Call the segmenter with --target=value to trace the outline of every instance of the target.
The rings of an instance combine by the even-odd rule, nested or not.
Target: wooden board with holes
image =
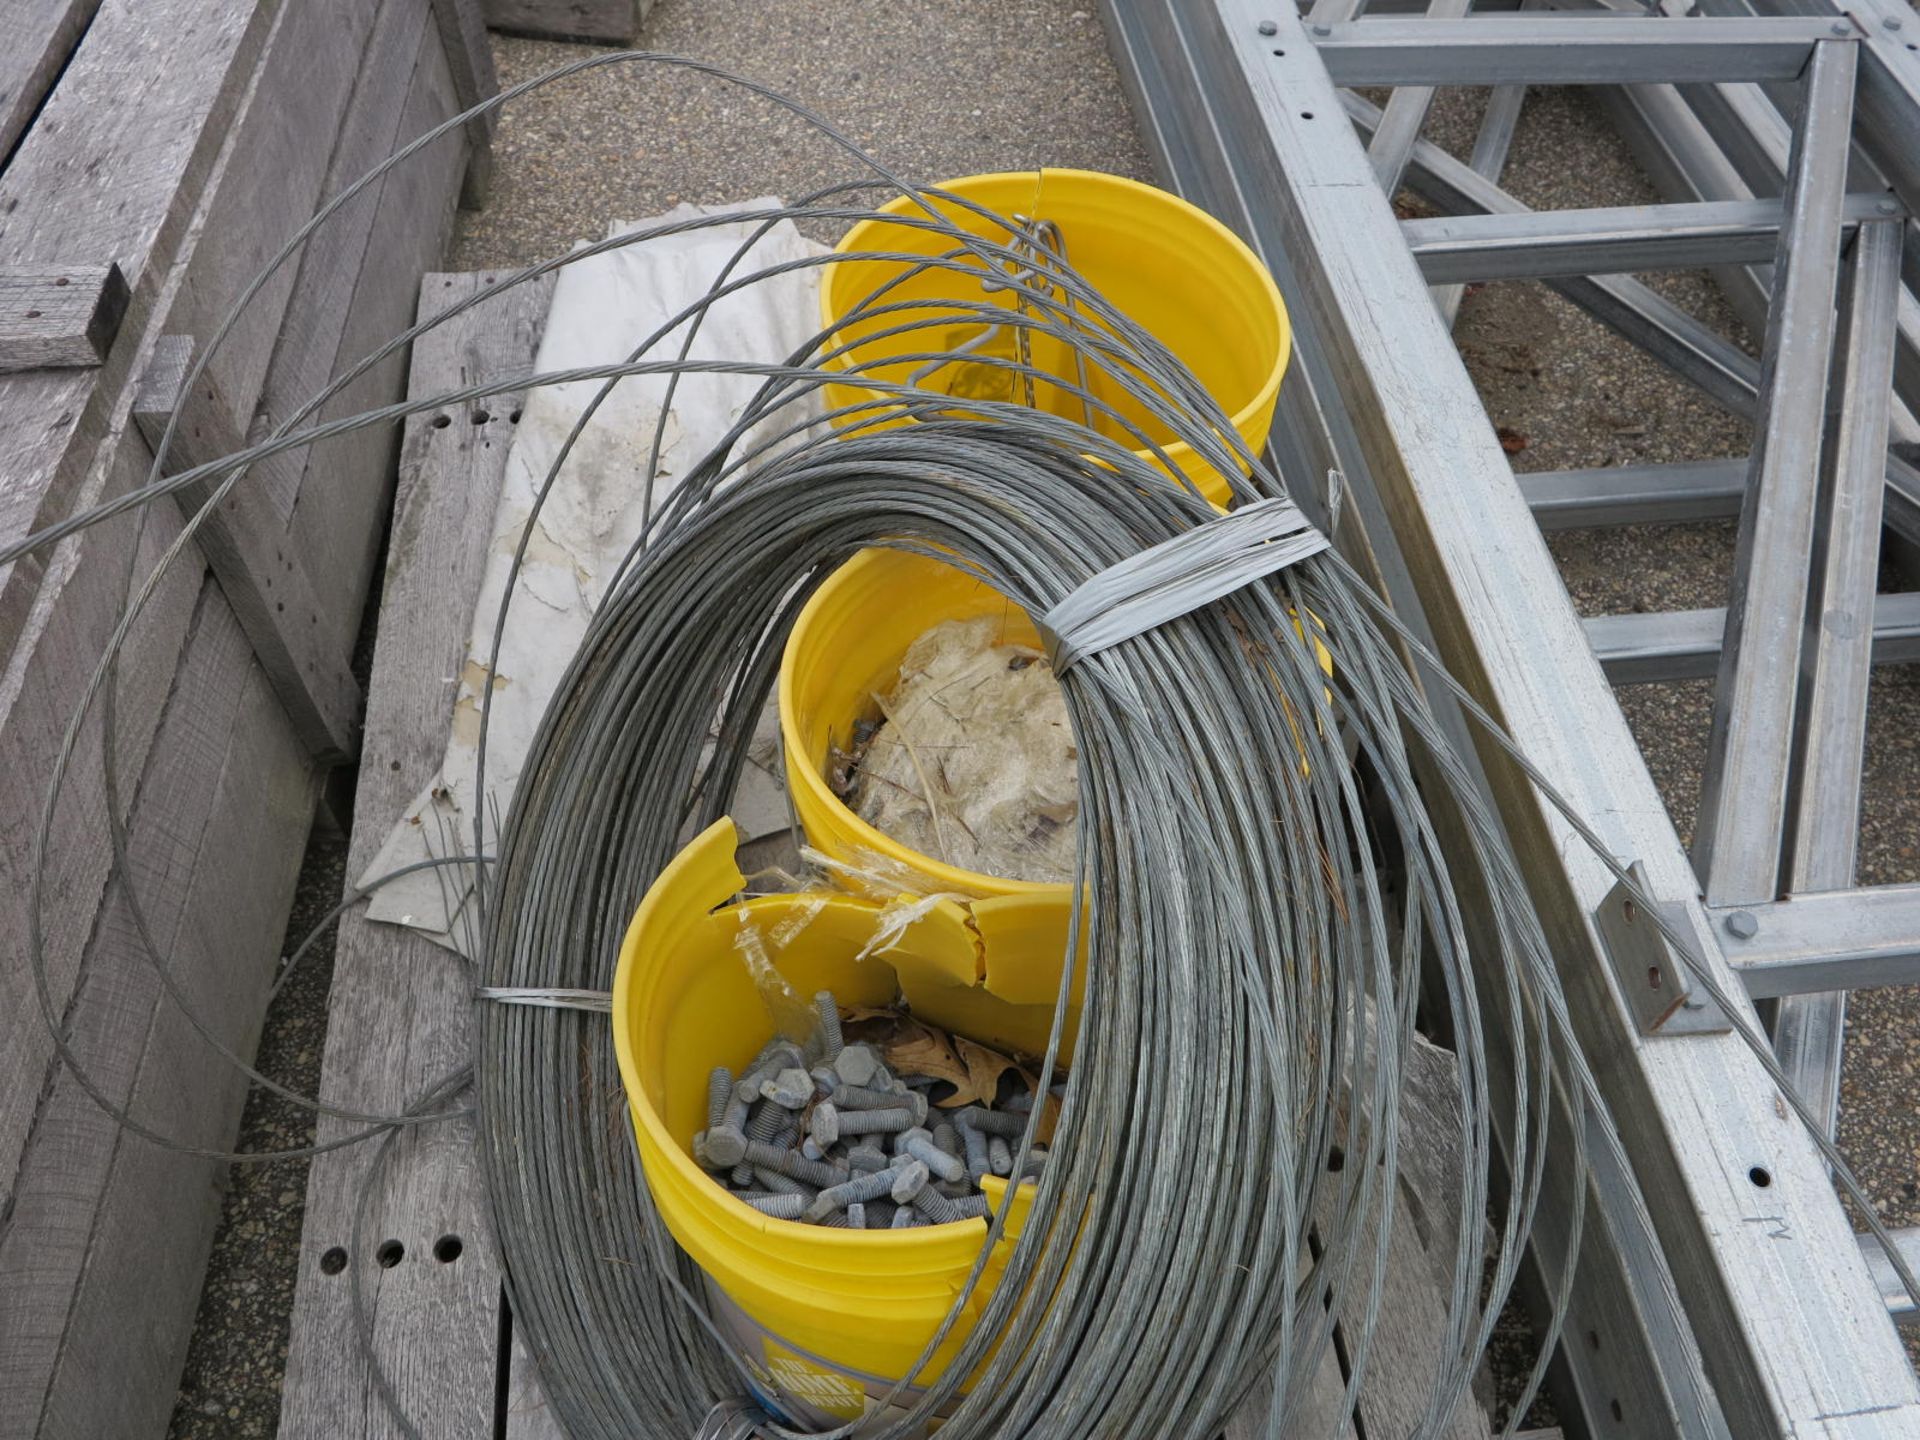
[[[353,1315],[352,1286],[362,1287],[373,1353],[399,1404],[426,1438],[494,1434],[502,1309],[498,1268],[487,1232],[470,1122],[455,1120],[412,1129],[381,1153],[362,1145],[321,1156],[310,1174],[280,1428],[281,1436],[365,1440],[406,1433],[378,1399]],[[369,699],[349,880],[370,861],[386,832],[439,766],[493,519],[490,497],[498,492],[517,400],[503,395],[483,424],[435,425],[431,412],[406,423]],[[340,924],[321,1098],[370,1112],[402,1111],[466,1062],[470,1052],[471,982],[464,962],[409,930],[371,923],[352,912]],[[545,281],[504,291],[414,342],[409,391],[421,395],[530,368],[552,287]],[[423,318],[493,286],[496,275],[428,275],[418,301]],[[321,1142],[350,1127],[323,1120]],[[355,1212],[371,1179],[359,1225]]]

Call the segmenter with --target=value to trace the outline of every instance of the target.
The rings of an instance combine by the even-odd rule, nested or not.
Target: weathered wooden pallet
[[[406,321],[417,276],[442,251],[476,131],[457,132],[363,204],[355,244],[311,248],[262,289],[192,393],[179,390],[182,360],[204,345],[245,285],[316,205],[407,137],[454,114],[492,75],[483,45],[473,54],[474,0],[336,0],[322,7],[237,0],[21,0],[10,8],[0,73],[0,298],[32,285],[68,306],[93,357],[75,347],[0,377],[0,533],[7,541],[145,482],[169,411],[181,418],[169,471],[237,446],[275,374],[320,382]],[[213,1150],[233,1143],[245,1088],[168,1000],[127,901],[129,882],[155,950],[213,1035],[236,1053],[251,1054],[322,765],[357,748],[357,701],[347,664],[390,484],[391,440],[250,475],[152,596],[118,667],[115,812],[128,828],[126,867],[114,864],[97,716],[84,728],[51,829],[52,862],[40,909],[49,1003],[100,1090],[152,1129]],[[47,784],[65,727],[125,603],[129,573],[144,574],[183,525],[171,503],[89,531],[0,570],[0,910],[0,1434],[89,1437],[164,1433],[219,1209],[221,1170],[122,1133],[57,1060],[27,963],[29,872]],[[0,355],[57,317],[45,301],[0,302]],[[397,363],[358,392],[361,405],[400,393]],[[277,508],[270,481],[293,475]],[[97,301],[71,300],[99,276]]]
[[[425,1437],[494,1435],[506,1318],[469,1121],[453,1120],[403,1134],[390,1145],[353,1234],[375,1147],[363,1145],[319,1156],[311,1167],[279,1432],[284,1437],[365,1440],[405,1433],[376,1397],[351,1307],[350,1284],[362,1285],[376,1353],[400,1404]],[[369,697],[348,878],[356,879],[415,796],[438,772],[452,713],[518,400],[501,394],[482,411],[420,414],[407,421]],[[471,1055],[472,981],[467,963],[410,930],[369,922],[356,911],[339,923],[321,1097],[367,1113],[403,1111]],[[530,370],[552,287],[545,281],[512,288],[421,337],[412,348],[411,391],[422,395]],[[422,284],[418,311],[423,320],[493,284],[493,274],[429,275]],[[544,1407],[525,1373],[511,1403],[509,1434],[534,1437]],[[320,1143],[353,1128],[323,1119]]]
[[[484,11],[487,26],[510,33],[536,37],[623,44],[633,42],[654,0],[485,0]]]

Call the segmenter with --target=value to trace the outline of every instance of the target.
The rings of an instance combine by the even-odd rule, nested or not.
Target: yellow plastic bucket
[[[894,690],[904,655],[921,634],[943,622],[995,615],[1003,622],[995,642],[1040,647],[1039,636],[1026,612],[966,572],[918,554],[875,547],[859,553],[828,578],[803,607],[786,642],[779,676],[778,697],[785,772],[794,813],[811,847],[874,879],[866,887],[881,895],[896,891],[1000,898],[993,923],[1051,933],[1068,902],[1071,886],[1019,880],[962,869],[911,848],[860,817],[835,794],[827,778],[833,750],[849,748],[857,725],[882,719],[875,697]],[[1317,659],[1331,676],[1333,656],[1316,634]]]
[[[1255,254],[1219,221],[1173,194],[1121,177],[1081,170],[1049,169],[973,176],[937,187],[1007,217],[1021,216],[1058,225],[1067,262],[1120,311],[1173,351],[1226,413],[1251,452],[1264,446],[1290,350],[1290,326],[1279,291]],[[931,269],[888,290],[879,302],[926,301],[930,305],[842,323],[842,318],[910,267],[907,261],[839,260],[827,266],[821,288],[822,323],[847,351],[828,363],[844,370],[855,365],[879,379],[966,395],[970,381],[1009,386],[1011,377],[956,363],[914,383],[923,362],[888,358],[951,348],[986,333],[977,318],[933,302],[959,299],[1015,308],[1011,293],[988,290],[952,268]],[[1231,498],[1227,480],[1159,424],[1116,380],[1089,363],[1089,388],[1164,448],[1173,469],[1217,505]],[[841,253],[888,252],[933,256],[952,250],[955,243],[939,233],[877,218],[855,224],[836,248]],[[1012,238],[1005,228],[948,201],[933,201],[934,207],[960,227],[1002,245]],[[1032,364],[1071,380],[1078,374],[1066,345],[1042,336],[1033,342]],[[1034,384],[1034,404],[1067,418],[1082,419],[1081,403],[1066,391],[1043,382]],[[875,399],[877,392],[849,384],[829,384],[823,394],[829,411]],[[883,338],[864,339],[899,324],[951,313],[950,331],[937,326]],[[1122,426],[1095,411],[1094,428],[1133,449],[1134,440]],[[881,208],[886,214],[925,218],[918,202],[901,196]],[[868,410],[840,423],[873,426],[876,412]],[[1158,459],[1142,447],[1135,452],[1158,465]]]
[[[958,868],[910,848],[861,818],[835,795],[825,776],[833,749],[849,747],[856,724],[881,718],[874,694],[886,695],[897,685],[902,656],[925,631],[945,621],[996,615],[1004,622],[995,642],[1039,647],[1040,639],[1025,611],[963,571],[916,554],[872,548],[856,555],[823,583],[798,616],[782,657],[778,694],[786,773],[795,815],[809,843],[823,853],[915,893],[1016,897],[1043,905],[1065,904],[1069,886],[1011,879]]]
[[[983,1219],[897,1231],[848,1231],[773,1220],[730,1195],[691,1159],[692,1136],[706,1125],[707,1076],[716,1064],[739,1072],[771,1037],[773,1028],[738,947],[744,927],[755,927],[772,964],[802,998],[829,988],[844,1006],[883,1006],[902,994],[916,1015],[997,1048],[1043,1054],[1065,949],[1066,909],[1059,905],[1050,929],[1031,906],[1010,923],[1003,902],[936,903],[880,955],[854,960],[882,919],[883,905],[842,894],[774,895],[729,905],[745,883],[734,861],[735,827],[724,818],[697,837],[662,873],[641,903],[621,947],[611,1003],[615,1046],[648,1185],[664,1224],[718,1290],[722,1323],[767,1367],[786,1406],[846,1420],[861,1416],[873,1395],[907,1373],[956,1298],[988,1232]],[[989,1265],[964,1318],[917,1380],[937,1377],[986,1302],[1004,1263],[1004,1249]],[[1006,998],[988,987],[994,973],[1017,978]],[[996,1209],[1007,1182],[989,1176],[982,1183]],[[1023,1208],[1016,1199],[1007,1234],[1015,1238]]]

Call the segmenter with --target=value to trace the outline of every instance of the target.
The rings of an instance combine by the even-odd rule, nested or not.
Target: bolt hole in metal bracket
[[[1699,991],[1686,964],[1661,929],[1646,912],[1645,895],[1650,887],[1644,866],[1636,860],[1630,868],[1634,888],[1618,882],[1595,909],[1594,918],[1618,987],[1642,1033],[1650,1035],[1714,1034],[1730,1031],[1732,1025],[1718,1005]],[[1693,929],[1688,909],[1680,903],[1657,902],[1654,908],[1673,929],[1685,935]]]

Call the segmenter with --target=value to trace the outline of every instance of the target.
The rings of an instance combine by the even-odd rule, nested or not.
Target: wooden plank
[[[307,467],[288,527],[288,542],[308,558],[310,578],[334,628],[331,643],[351,647],[373,575],[382,518],[387,514],[400,427],[388,423],[334,439],[301,453]],[[388,174],[372,199],[375,221],[367,234],[367,262],[357,269],[337,349],[339,370],[371,353],[413,323],[419,290],[418,276],[439,263],[453,224],[464,135],[454,131],[407,165]],[[451,80],[438,38],[429,32],[421,35],[411,90],[399,127],[402,136],[414,136],[456,112]],[[321,412],[322,418],[351,414],[399,399],[406,387],[407,361],[404,348],[355,381]],[[503,418],[484,429],[488,440],[500,441],[509,428]]]
[[[484,0],[485,24],[500,31],[544,38],[578,40],[623,44],[634,41],[653,0]]]
[[[324,5],[280,4],[237,109],[198,216],[185,281],[165,323],[169,333],[195,335],[205,344],[225,320],[238,296],[327,197],[324,188],[381,8],[422,9],[431,0],[330,0]],[[256,293],[213,355],[209,369],[218,390],[234,408],[228,419],[239,435],[247,432],[299,269],[293,256]]]
[[[8,7],[6,45],[0,48],[0,170],[32,121],[46,95],[64,69],[73,50],[99,6],[101,0],[16,0]]]
[[[420,787],[437,772],[488,542],[506,451],[482,426],[434,426],[430,414],[407,423],[374,666],[349,875],[356,877]],[[493,1434],[500,1295],[469,1123],[461,1121],[417,1130],[392,1147],[368,1201],[362,1252],[345,1257],[363,1282],[381,1363],[422,1436]],[[462,961],[413,933],[367,923],[355,912],[341,921],[321,1096],[377,1110],[404,1108],[470,1056],[470,977]],[[319,1157],[311,1168],[280,1428],[282,1437],[383,1437],[402,1433],[373,1395],[349,1309],[348,1270],[328,1275],[320,1260],[332,1247],[351,1248],[355,1206],[376,1154],[364,1145]],[[478,375],[509,375],[530,366],[551,290],[546,284],[519,287],[422,338],[414,348],[411,385],[416,393],[445,388]],[[492,283],[492,275],[429,275],[423,285],[419,312],[428,316]],[[434,1259],[435,1243],[448,1234],[462,1237],[461,1257],[448,1264]],[[373,1250],[390,1239],[405,1252],[393,1268],[380,1267]],[[321,1141],[339,1130],[323,1119]]]
[[[443,43],[460,110],[468,109],[498,93],[498,78],[479,0],[430,0]],[[489,111],[470,120],[466,126],[469,148],[461,201],[462,208],[477,209],[483,206],[490,190],[492,166],[491,140],[497,125],[498,111]]]
[[[32,859],[54,758],[74,707],[124,606],[135,527],[124,524],[89,531],[66,542],[52,555],[26,634],[0,677],[0,892],[23,898],[29,893]],[[50,834],[41,926],[51,1001],[57,1013],[67,1012],[111,867],[98,716],[83,727]],[[171,686],[205,571],[192,552],[161,583],[124,651],[118,695],[118,803],[125,816]],[[51,1091],[52,1047],[26,964],[0,963],[0,1225],[9,1209],[17,1168],[38,1108]],[[133,563],[144,574],[179,531],[177,515],[162,509],[152,513]],[[27,904],[0,905],[0,955],[24,958],[28,948]],[[123,485],[142,472],[130,455],[117,478]]]
[[[323,643],[330,632],[300,556],[287,545],[284,529],[265,492],[246,475],[210,514],[195,536],[308,754],[328,763],[346,759],[356,750],[360,694],[344,649]],[[136,390],[133,417],[150,449],[157,452],[176,409],[180,412],[163,470],[172,475],[241,450],[244,440],[231,424],[231,408],[208,369],[189,397],[184,390],[195,348],[192,336],[165,336]],[[174,493],[183,517],[191,517],[203,507],[213,487],[196,483]]]
[[[551,1405],[534,1359],[517,1334],[512,1337],[509,1350],[507,1382],[502,1388],[503,1398],[497,1433],[505,1440],[567,1440],[567,1435]]]
[[[0,378],[0,543],[12,542],[68,513],[85,487],[102,443],[117,433],[116,402],[134,368],[135,352],[180,247],[277,7],[187,0],[104,0],[58,85],[0,179],[0,266],[61,265],[80,255],[119,263],[131,292],[119,342],[98,370],[34,371]],[[19,563],[0,567],[0,650],[9,649],[21,628],[44,566]]]
[[[158,1129],[207,1146],[230,1144],[244,1092],[166,1002],[136,928],[125,885],[130,877],[150,932],[190,999],[227,1042],[250,1049],[310,812],[313,779],[217,587],[201,591],[195,626],[128,823],[130,875],[116,875],[94,932],[71,1024],[73,1043],[101,1090]],[[208,1166],[125,1137],[66,1070],[58,1070],[22,1163],[12,1220],[0,1245],[0,1433],[79,1436],[158,1433],[170,1409],[219,1203]],[[191,1215],[183,1218],[163,1183],[185,1167]],[[164,1078],[183,1069],[216,1070],[186,1087]],[[129,1166],[146,1172],[138,1184],[109,1183]],[[111,1366],[117,1383],[99,1387],[96,1376]]]
[[[268,364],[249,425],[249,441],[263,440],[324,388],[342,358],[341,345],[356,287],[370,260],[370,241],[381,207],[382,189],[378,185],[344,205],[310,238],[297,258],[297,279],[282,318],[281,336]],[[402,130],[410,90],[431,30],[429,14],[418,0],[389,0],[380,11],[342,131],[332,153],[323,188],[329,198],[342,192],[412,137]],[[283,463],[258,475],[282,517],[291,516],[310,457],[301,451],[282,456]],[[408,165],[430,163],[419,156]]]
[[[127,283],[116,264],[76,265],[29,269],[0,269],[0,372],[50,368],[93,367],[105,359],[124,317],[128,301]]]
[[[161,1434],[173,1407],[223,1198],[223,1167],[123,1138],[100,1210],[42,1432],[44,1437]],[[314,792],[314,769],[291,732],[261,671],[254,664],[243,679],[243,698],[208,829],[173,949],[191,1003],[237,1054],[253,1055],[307,836]],[[131,1108],[141,1122],[208,1148],[229,1148],[237,1138],[247,1088],[243,1077],[201,1041],[178,1011],[164,1004],[156,1013]],[[115,1384],[102,1387],[98,1377],[111,1371]]]

